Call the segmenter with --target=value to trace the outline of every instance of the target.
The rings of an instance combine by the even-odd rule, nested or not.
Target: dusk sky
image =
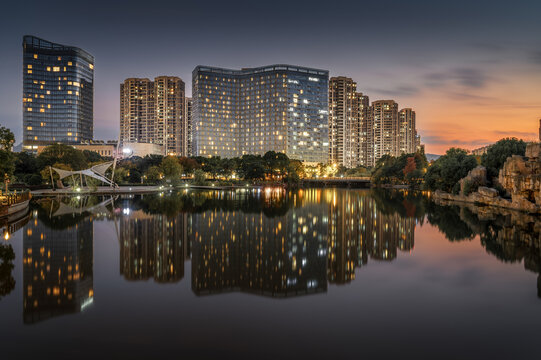
[[[541,110],[541,1],[461,1],[340,1],[237,1],[52,1],[6,1],[0,7],[0,36],[2,47],[0,58],[0,124],[11,128],[20,144],[22,135],[22,36],[34,35],[53,42],[80,47],[95,56],[94,119],[94,139],[117,139],[119,124],[119,84],[127,77],[179,76],[185,81],[187,95],[191,94],[192,69],[199,64],[231,68],[252,67],[278,63],[300,65],[330,70],[330,76],[349,76],[357,82],[359,91],[369,95],[370,100],[395,99],[401,108],[411,107],[417,112],[417,126],[427,153],[443,154],[448,147],[457,146],[472,149],[508,136],[536,141]]]

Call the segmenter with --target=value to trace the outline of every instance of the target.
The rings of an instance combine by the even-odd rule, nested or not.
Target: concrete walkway
[[[122,186],[115,188],[105,186],[95,188],[97,189],[80,188],[78,192],[76,188],[67,188],[54,190],[50,189],[35,190],[31,192],[33,196],[69,195],[104,195],[127,194],[143,194],[164,192],[170,190],[193,189],[216,190],[254,189],[263,188],[260,186],[250,186],[246,187],[236,186],[207,186],[187,185],[171,186],[162,185],[158,186]]]

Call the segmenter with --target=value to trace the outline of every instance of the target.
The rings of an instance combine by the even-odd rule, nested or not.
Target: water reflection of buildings
[[[119,240],[120,244],[120,273],[128,280],[147,280],[152,277],[158,283],[179,282],[184,276],[184,261],[188,251],[187,233],[188,229],[188,217],[185,213],[170,217],[160,214],[151,215],[139,210],[131,211],[126,207],[120,219]]]
[[[318,205],[321,197],[322,190],[309,190],[287,195],[270,193],[261,195],[263,203],[272,201],[273,197],[286,196],[293,207],[284,214],[278,214],[268,217],[260,211],[255,212],[227,211],[216,208],[192,215],[193,229],[192,258],[192,289],[198,295],[240,291],[276,297],[285,297],[326,291],[327,287],[326,277],[327,213],[323,207]]]
[[[368,256],[375,260],[391,261],[397,257],[397,249],[404,251],[409,251],[413,249],[416,220],[414,217],[403,217],[397,212],[385,213],[378,208],[378,203],[369,192],[356,191],[329,190],[325,192],[326,200],[329,206],[328,245],[328,278],[331,283],[343,284],[352,281],[355,277],[355,269],[368,263]]]
[[[24,322],[28,324],[39,322],[55,316],[80,312],[93,301],[93,221],[91,217],[84,218],[73,224],[66,227],[58,227],[45,225],[35,214],[33,218],[23,231],[23,302]]]

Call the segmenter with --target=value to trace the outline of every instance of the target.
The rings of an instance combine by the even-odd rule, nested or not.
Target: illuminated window
[[[46,68],[47,71],[51,71],[51,68],[49,67]]]
[[[27,130],[32,130],[32,126],[27,126]]]
[[[55,66],[54,68],[53,66],[53,72],[59,72],[60,71],[60,67]]]
[[[37,56],[39,55],[35,54],[33,55],[34,59],[37,59],[39,57]]]
[[[32,69],[32,65],[30,63],[27,67],[28,69]]]
[[[27,111],[32,112],[32,108],[27,108]]]
[[[72,136],[72,132],[67,132],[67,136]]]
[[[29,74],[32,74],[32,70],[27,70],[28,75]]]
[[[72,62],[68,62],[68,66],[72,66]]]
[[[90,69],[94,69],[94,65],[93,64],[89,64],[89,67]]]
[[[45,110],[44,108],[40,108],[40,112],[42,113],[46,111]]]

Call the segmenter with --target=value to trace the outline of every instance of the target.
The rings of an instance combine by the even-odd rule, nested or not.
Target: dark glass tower
[[[93,140],[93,105],[94,57],[85,51],[79,48],[57,44],[32,36],[23,36],[23,145],[25,150],[36,150],[38,145],[46,145],[54,143],[78,143],[85,140]]]

